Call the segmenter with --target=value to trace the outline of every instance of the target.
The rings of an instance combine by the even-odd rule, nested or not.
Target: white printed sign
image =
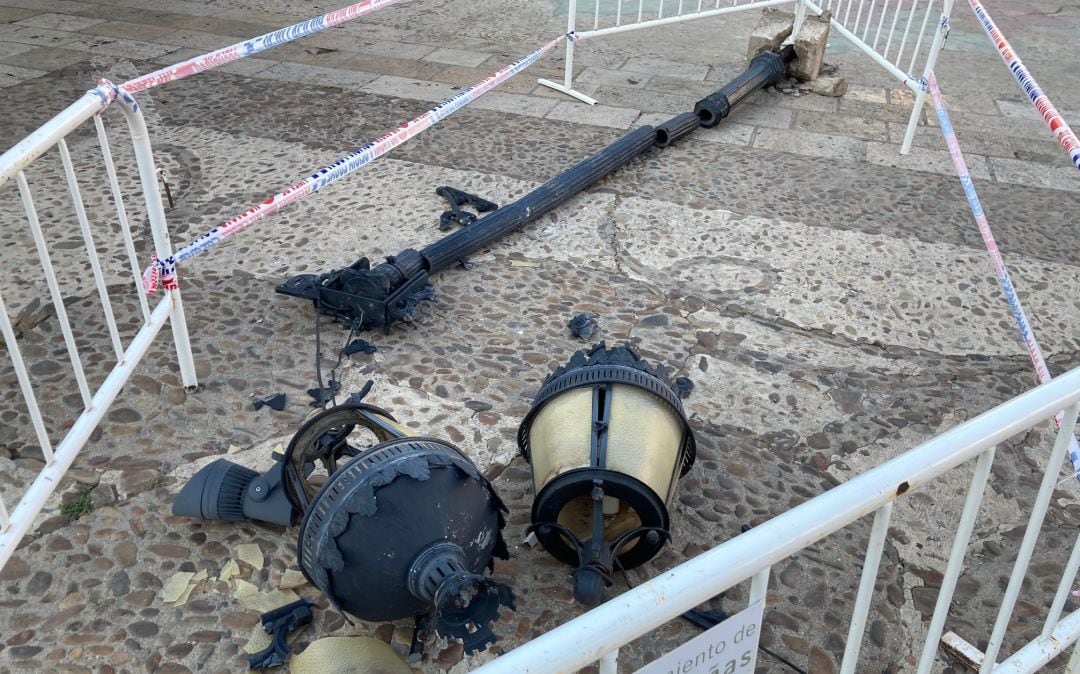
[[[636,674],[753,674],[755,667],[763,614],[763,603],[759,601],[639,670]]]

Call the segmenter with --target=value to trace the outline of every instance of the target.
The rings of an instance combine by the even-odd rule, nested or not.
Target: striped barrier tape
[[[257,221],[278,211],[285,206],[297,201],[350,174],[437,123],[525,69],[561,42],[567,36],[560,36],[541,47],[441,103],[434,108],[392,131],[342,157],[331,164],[211,230],[164,260],[153,257],[150,265],[143,274],[143,286],[148,294],[153,294],[159,284],[166,289],[175,289],[177,285],[175,272],[177,263],[199,254]]]
[[[992,41],[1021,88],[1028,97],[1070,157],[1076,168],[1080,170],[1080,141],[1067,123],[1028,70],[981,3],[977,0],[968,0],[970,5],[984,30]]]
[[[931,73],[927,82],[929,93],[957,175],[961,183],[1005,298],[1027,349],[1039,383],[1047,383],[1051,377],[1040,347],[1012,282],[974,186],[951,121],[939,90],[935,75]],[[1075,437],[1070,437],[1069,453],[1075,476],[1080,480],[1080,445]],[[1065,413],[1059,412],[1055,417],[1055,424],[1060,427]]]
[[[122,86],[128,93],[134,93],[224,65],[280,45],[315,34],[334,26],[374,12],[405,0],[364,0],[357,3],[299,23],[175,64],[125,82]]]

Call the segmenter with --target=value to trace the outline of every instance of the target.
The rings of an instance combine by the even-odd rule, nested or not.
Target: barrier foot
[[[538,79],[539,84],[568,95],[577,99],[589,105],[597,105],[598,101],[581,92],[550,80],[544,79]]]

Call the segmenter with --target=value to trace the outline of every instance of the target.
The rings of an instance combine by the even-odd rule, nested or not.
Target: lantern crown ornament
[[[608,349],[603,341],[587,351],[579,351],[547,378],[518,430],[518,445],[532,469],[535,493],[531,529],[548,552],[561,561],[574,567],[574,598],[588,606],[598,604],[615,571],[633,568],[651,559],[670,537],[669,507],[679,478],[693,465],[697,446],[678,394],[663,366],[654,368],[626,345]]]

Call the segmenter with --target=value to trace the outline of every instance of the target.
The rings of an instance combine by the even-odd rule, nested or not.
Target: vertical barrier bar
[[[615,25],[617,26],[621,25],[621,18],[622,4],[623,0],[617,0],[617,7],[616,20]]]
[[[910,72],[914,71],[916,62],[927,27],[929,18],[933,9],[933,0],[929,0],[926,12],[922,23],[917,35],[917,38],[908,68],[906,70]]]
[[[796,0],[794,16],[791,41],[800,32],[806,17],[806,0]]]
[[[1080,412],[1080,402],[1070,407],[1058,431],[1053,449],[1048,459],[1041,485],[1034,502],[1026,531],[1020,546],[1010,579],[986,649],[980,674],[989,674],[994,667],[1027,569],[1056,483],[1056,477],[1064,458]]]
[[[618,654],[619,650],[617,648],[603,655],[599,662],[599,674],[618,674]]]
[[[871,48],[876,51],[887,12],[889,0],[884,0],[879,19],[879,22],[875,33],[875,37],[873,42]]]
[[[865,43],[867,38],[872,20],[873,12],[875,8],[876,4],[876,0],[871,0],[871,1],[867,15],[867,20],[863,30],[863,33],[861,38]]]
[[[574,40],[567,37],[566,58],[563,86],[568,90],[572,88],[573,67],[574,53]],[[569,0],[568,9],[568,20],[567,35],[571,36],[575,34],[576,24],[577,0]]]
[[[771,567],[766,567],[754,575],[751,582],[748,605],[751,605],[759,601],[765,602],[768,587],[768,583]]]
[[[600,9],[600,0],[594,0],[594,20],[593,31],[598,29]]]
[[[119,103],[127,121],[135,153],[157,257],[160,261],[171,257],[172,250],[151,147],[147,127],[137,103],[125,92],[121,90]],[[169,290],[169,299],[171,303],[170,320],[182,380],[185,387],[191,389],[198,385],[186,321],[179,288]]]
[[[917,12],[919,0],[912,0],[912,4],[901,41],[897,53],[896,60],[893,62],[898,68],[903,59],[903,54],[914,17]]]
[[[1065,674],[1080,674],[1080,645],[1074,645],[1070,658],[1066,666]]]
[[[2,297],[0,295],[0,331],[9,354],[40,446],[48,464],[52,463],[53,451],[27,370]],[[5,531],[8,527],[10,521],[3,527]]]
[[[78,387],[86,409],[91,406],[91,397],[74,339],[61,292],[52,265],[29,187],[23,172],[19,171],[16,175],[16,180],[31,231],[53,303],[59,325],[63,335]]]
[[[887,40],[885,47],[881,56],[887,60],[889,50],[894,37],[900,13],[903,6],[903,0],[897,0],[897,3]]]
[[[850,29],[852,33],[857,33],[859,25],[865,4],[865,0],[858,0],[858,8],[853,26]]]
[[[909,152],[924,104],[927,90],[927,83],[936,65],[936,61],[949,31],[949,19],[953,5],[953,0],[944,0],[940,19],[928,55],[921,82],[915,97],[915,101],[901,148],[901,155]]]
[[[102,306],[110,336],[118,362],[122,361],[124,350],[120,340],[115,318],[91,231],[69,150],[64,139],[59,139],[58,146],[69,189],[69,195],[72,201],[80,227],[86,248],[89,262]]]
[[[958,580],[962,570],[967,548],[973,531],[996,451],[992,448],[980,454],[973,473],[952,546],[946,569],[944,573],[916,674],[930,674]]]
[[[875,513],[872,529],[870,534],[859,586],[840,670],[840,674],[854,674],[860,651],[868,614],[873,595],[882,552],[887,533],[893,505],[891,500],[879,508]]]
[[[1080,569],[1080,536],[1078,536],[1074,544],[1071,554],[1064,571],[1056,594],[1048,614],[1041,638],[1048,639],[1058,624],[1066,601]]]
[[[146,294],[141,281],[141,274],[138,264],[138,259],[131,234],[129,222],[121,193],[106,131],[99,115],[95,115],[94,120],[107,174],[109,179],[111,192],[114,200],[127,254],[130,262],[134,281],[145,323],[149,321],[150,315]]]

